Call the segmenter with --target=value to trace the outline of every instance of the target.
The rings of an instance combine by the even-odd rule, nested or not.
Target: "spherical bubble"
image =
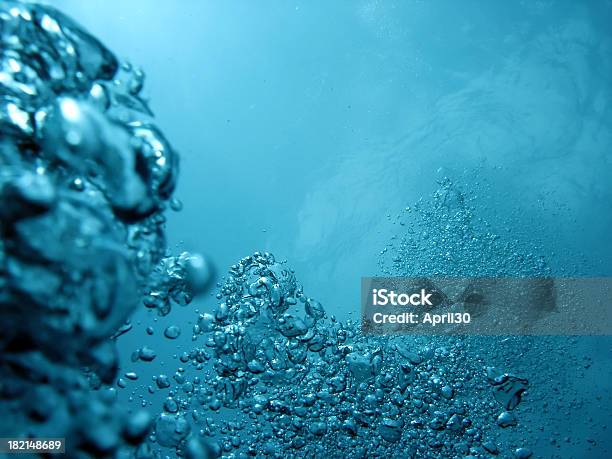
[[[162,389],[169,388],[171,384],[169,379],[167,375],[161,374],[155,378],[155,380],[156,384],[159,389]]]
[[[183,209],[183,205],[182,201],[177,198],[171,198],[170,201],[170,207],[173,211],[178,212],[179,212]]]
[[[138,357],[143,361],[148,362],[150,362],[154,360],[156,356],[156,354],[154,350],[146,346],[145,346],[140,349],[138,353]]]
[[[207,291],[213,283],[215,276],[215,272],[214,267],[210,261],[200,254],[190,254],[187,258],[184,264],[186,275],[185,281],[189,289],[193,295],[201,294]]]
[[[164,331],[164,336],[169,339],[175,339],[179,337],[181,333],[181,330],[179,326],[175,325],[169,325]]]

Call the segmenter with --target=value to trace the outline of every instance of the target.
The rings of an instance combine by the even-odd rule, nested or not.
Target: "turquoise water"
[[[368,338],[347,322],[360,319],[360,277],[380,275],[519,276],[610,276],[612,269],[612,161],[609,154],[612,143],[612,5],[608,2],[457,2],[389,1],[319,2],[51,1],[119,57],[146,71],[143,94],[155,115],[155,123],[181,158],[173,208],[164,212],[168,254],[200,253],[218,281],[189,302],[176,295],[168,315],[139,304],[130,318],[131,329],[116,339],[121,365],[108,383],[122,408],[134,414],[144,407],[154,428],[136,454],[198,457],[260,455],[286,457],[523,457],[604,458],[611,456],[611,340],[607,337]],[[279,305],[293,299],[316,319],[297,334],[268,324],[253,324],[252,348],[241,342],[233,325],[244,324],[245,304],[228,292],[248,288],[253,279],[227,274],[231,266],[258,251],[275,254],[241,262],[248,267],[254,262],[280,291]],[[520,403],[511,409],[494,396],[497,387],[485,373],[488,366],[510,375],[509,391],[519,391]],[[293,341],[315,327],[327,343],[320,348]],[[176,291],[183,293],[184,261],[169,258],[166,263],[178,263]],[[228,340],[240,350],[239,368],[232,368]],[[279,274],[287,267],[293,268],[297,288]],[[266,285],[249,294],[267,304]],[[132,455],[134,449],[115,447],[103,453]],[[175,284],[161,284],[144,290],[167,293]],[[154,241],[149,256],[156,261],[163,250]],[[229,306],[229,318],[219,319],[218,304]],[[261,371],[252,362],[268,361]],[[318,318],[318,303],[327,312]]]

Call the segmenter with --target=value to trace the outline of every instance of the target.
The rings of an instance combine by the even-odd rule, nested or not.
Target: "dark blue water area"
[[[146,70],[145,92],[158,124],[182,158],[176,195],[183,209],[167,214],[168,249],[175,254],[186,250],[205,254],[222,283],[230,266],[257,251],[272,253],[292,268],[307,297],[320,301],[328,315],[343,321],[360,319],[360,278],[390,273],[394,275],[525,276],[541,274],[578,277],[612,275],[612,158],[612,6],[611,2],[534,1],[522,2],[448,1],[260,2],[57,0],[49,2],[73,18],[118,55]],[[405,346],[429,361],[417,364],[413,399],[425,398],[418,391],[437,386],[436,377],[453,386],[455,399],[474,409],[472,425],[443,437],[429,423],[442,399],[438,396],[425,414],[403,416],[402,427],[377,423],[359,426],[361,433],[344,444],[341,415],[326,419],[325,410],[304,416],[306,445],[295,444],[295,436],[282,441],[278,430],[291,431],[276,415],[251,416],[238,406],[214,407],[212,395],[194,409],[184,385],[199,376],[203,384],[217,377],[210,365],[198,370],[184,354],[206,348],[206,338],[192,331],[199,314],[214,313],[221,300],[214,288],[185,306],[174,305],[167,317],[141,306],[130,319],[133,329],[117,339],[121,359],[119,400],[135,411],[144,406],[154,416],[177,411],[164,406],[169,397],[193,427],[230,457],[239,457],[252,445],[260,456],[336,457],[384,454],[390,457],[515,457],[612,458],[612,339],[605,337],[401,337],[360,343],[363,355],[387,346]],[[530,381],[513,413],[517,425],[501,427],[497,417],[502,412],[484,375],[488,366]],[[143,345],[155,350],[156,358],[148,362],[131,358]],[[171,324],[180,327],[180,336],[170,340],[163,333]],[[243,422],[237,433],[219,427],[225,422]],[[160,389],[155,378],[167,374],[172,387]],[[314,425],[325,421],[329,440],[317,434]],[[171,443],[162,453],[173,457],[177,454]],[[466,219],[466,229],[455,225],[457,216]],[[289,389],[295,384],[282,380],[276,384]],[[425,428],[409,423],[423,419]]]

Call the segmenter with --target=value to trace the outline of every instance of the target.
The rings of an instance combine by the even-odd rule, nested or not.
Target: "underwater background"
[[[144,407],[154,420],[149,446],[130,454],[248,457],[512,457],[607,458],[612,456],[612,340],[608,337],[362,337],[345,322],[359,320],[361,277],[381,275],[516,276],[611,276],[612,264],[612,1],[373,1],[235,2],[130,0],[56,0],[47,3],[68,15],[109,49],[146,73],[143,94],[155,115],[155,121],[180,157],[179,176],[165,230],[169,254],[200,253],[216,274],[217,286],[164,312],[139,304],[129,320],[131,328],[116,338],[121,363],[113,385],[119,404],[133,413]],[[231,265],[249,270],[254,252],[275,254],[255,256],[259,268],[275,273],[278,260],[293,269],[306,311],[328,343],[305,351],[322,357],[291,356],[276,368],[274,362],[285,358],[266,355],[271,369],[253,368],[254,356],[240,370],[224,363],[226,342],[244,335],[233,327],[245,319],[232,293],[242,288]],[[252,345],[290,347],[300,332],[285,331]],[[405,372],[411,402],[392,402]],[[240,371],[270,376],[265,391],[250,382]],[[194,432],[206,440],[199,455],[183,443]],[[219,303],[227,304],[234,321],[219,317]],[[492,395],[500,384],[512,395],[506,400]],[[348,335],[355,343],[349,352],[338,335]],[[296,365],[309,376],[294,376]]]

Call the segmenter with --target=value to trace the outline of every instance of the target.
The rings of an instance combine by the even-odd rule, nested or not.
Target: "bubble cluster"
[[[448,176],[438,182],[438,187],[430,199],[422,198],[402,211],[396,220],[403,231],[398,232],[380,253],[379,266],[382,272],[391,276],[429,276],[484,277],[515,276],[522,277],[550,275],[551,270],[544,258],[532,244],[528,246],[520,241],[511,239],[494,231],[490,222],[477,213],[474,208],[475,193],[467,193]]]
[[[116,401],[116,390],[110,387],[117,374],[118,360],[114,342],[110,339],[130,330],[131,326],[124,321],[140,301],[151,272],[165,256],[164,211],[176,183],[178,157],[154,123],[146,103],[139,95],[144,81],[144,72],[118,60],[108,49],[69,18],[51,7],[5,0],[0,5],[0,227],[0,355],[0,422],[4,436],[23,437],[64,436],[74,457],[115,456],[121,450],[140,443],[151,427],[152,417],[143,411],[129,415]],[[138,357],[151,362],[156,353],[143,347]],[[124,377],[134,381],[139,375],[128,371]]]
[[[363,335],[357,323],[336,321],[317,300],[307,295],[289,265],[270,254],[257,252],[231,267],[217,293],[218,306],[212,311],[199,314],[193,326],[193,340],[205,342],[179,355],[181,365],[172,379],[163,374],[156,377],[157,387],[170,391],[150,440],[153,450],[156,444],[174,449],[178,455],[184,454],[189,435],[182,426],[188,420],[192,435],[197,431],[213,455],[232,457],[396,457],[400,451],[405,457],[485,457],[501,453],[514,454],[500,433],[520,423],[516,410],[529,386],[528,379],[488,367],[479,353],[484,344],[477,339],[442,337],[375,337]],[[382,270],[396,274],[429,276],[440,274],[547,274],[547,266],[539,256],[522,256],[522,247],[481,229],[487,222],[475,217],[463,193],[449,180],[444,180],[430,200],[421,200],[414,211],[411,230],[393,240],[381,257]],[[418,231],[418,220],[433,232],[429,245],[422,239],[431,237]],[[391,267],[385,263],[387,252],[393,250]],[[530,451],[521,446],[520,455]]]
[[[170,391],[149,440],[152,450],[156,445],[175,450],[176,454],[184,455],[189,440],[197,432],[212,456],[243,457],[396,457],[399,450],[408,457],[479,457],[498,452],[501,446],[495,428],[516,425],[516,417],[511,411],[518,405],[528,384],[526,379],[484,368],[482,360],[473,358],[478,344],[456,338],[367,337],[361,334],[357,324],[339,322],[325,311],[319,302],[305,294],[292,269],[269,253],[255,253],[231,267],[217,294],[218,306],[212,313],[200,313],[194,326],[194,338],[204,339],[204,345],[183,353],[179,359],[182,364],[171,379],[163,374],[155,377],[158,389]],[[219,412],[232,413],[231,418],[213,416]],[[473,398],[475,392],[489,394],[478,400]]]
[[[214,270],[211,264],[201,255],[184,252],[177,256],[168,256],[161,259],[158,265],[154,268],[149,277],[146,288],[143,302],[146,307],[156,311],[161,316],[165,316],[171,311],[173,303],[183,306],[188,305],[196,295],[205,291],[210,287],[214,278]]]

